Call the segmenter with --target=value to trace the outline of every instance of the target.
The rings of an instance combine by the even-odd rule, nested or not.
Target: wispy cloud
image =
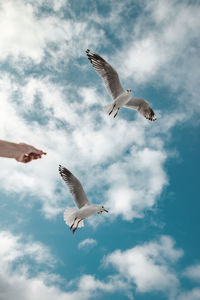
[[[21,65],[23,61],[23,67],[30,63],[39,64],[48,55],[48,65],[56,67],[60,60],[67,62],[70,57],[81,56],[83,52],[79,49],[84,49],[90,46],[95,47],[104,37],[103,31],[96,29],[90,28],[86,22],[75,21],[71,18],[65,19],[58,14],[51,15],[49,14],[42,14],[42,10],[38,10],[44,3],[44,1],[37,1],[35,4],[34,1],[15,1],[9,0],[9,1],[1,3],[0,16],[0,29],[2,33],[1,40],[0,61],[4,60],[8,57],[11,64],[15,63],[13,67],[18,68],[22,71]],[[57,11],[62,7],[64,1],[54,2],[47,1],[46,6],[50,6]]]
[[[66,205],[73,205],[72,198],[58,174],[58,165],[61,163],[70,169],[81,181],[90,201],[105,204],[110,213],[107,217],[112,221],[119,217],[131,222],[135,218],[143,218],[146,211],[155,208],[164,189],[170,182],[165,166],[172,153],[167,144],[173,128],[189,119],[199,108],[199,57],[197,40],[199,36],[199,9],[195,2],[189,3],[172,0],[167,2],[154,0],[137,3],[127,0],[123,4],[114,0],[109,2],[107,15],[102,15],[94,1],[90,2],[95,11],[87,10],[78,13],[72,8],[72,1],[56,0],[33,0],[21,1],[7,0],[0,3],[0,23],[1,37],[0,60],[5,67],[0,76],[1,121],[0,132],[1,139],[19,142],[25,142],[47,151],[47,156],[28,165],[22,165],[13,160],[1,159],[0,187],[5,196],[16,195],[9,201],[18,201],[18,196],[31,206],[35,200],[41,204],[43,214],[49,218],[61,213]],[[1,283],[0,299],[5,300],[16,298],[24,300],[46,299],[53,300],[93,299],[100,294],[117,292],[133,299],[132,290],[136,288],[136,293],[162,292],[172,298],[180,300],[196,300],[200,298],[200,288],[194,288],[189,291],[179,289],[182,276],[199,282],[199,264],[190,266],[179,274],[175,271],[176,262],[183,256],[183,251],[177,248],[173,239],[165,236],[127,249],[115,250],[104,258],[107,266],[116,269],[116,274],[102,279],[93,274],[84,274],[80,277],[72,278],[73,287],[54,271],[57,260],[45,244],[3,230],[0,234],[0,279]],[[162,112],[157,111],[160,118],[152,125],[134,112],[120,111],[116,121],[108,117],[102,112],[102,106],[110,100],[104,89],[101,80],[88,63],[84,53],[87,47],[104,55],[118,71],[125,88],[132,88],[136,95],[140,88],[150,87],[154,88],[167,87],[169,101],[162,103]],[[91,239],[85,239],[77,245],[79,249],[95,246],[98,241]],[[160,103],[148,98],[156,110]],[[135,16],[130,18],[130,10]]]
[[[151,83],[154,87],[159,86],[166,86],[170,88],[171,92],[179,92],[179,97],[177,97],[177,111],[185,113],[185,119],[190,118],[191,114],[194,114],[199,107],[198,95],[200,91],[199,88],[198,79],[200,74],[198,66],[200,61],[198,50],[198,37],[200,28],[199,19],[199,7],[197,3],[183,3],[179,1],[175,1],[171,0],[166,3],[158,0],[151,0],[153,1],[143,2],[144,7],[134,22],[134,28],[131,36],[119,52],[118,57],[118,64],[121,68],[121,75],[126,79],[133,81],[137,90],[140,85],[145,85]],[[126,32],[124,32],[124,39],[128,38]]]
[[[199,300],[200,298],[200,288],[194,288],[190,291],[189,291],[181,293],[181,295],[179,295],[177,299],[180,300]]]
[[[55,257],[51,254],[49,250],[46,246],[39,242],[32,242],[30,238],[25,240],[23,236],[17,236],[8,231],[1,231],[0,234],[1,247],[0,252],[1,262],[2,266],[1,266],[3,269],[4,264],[9,264],[20,259],[25,259],[25,257],[28,257],[37,264],[44,264],[47,266],[51,266],[55,265],[57,261]]]
[[[40,161],[26,166],[20,166],[15,162],[2,159],[2,171],[0,177],[1,191],[20,193],[31,196],[37,196],[37,201],[41,202],[45,216],[50,217],[62,211],[68,200],[72,204],[71,196],[60,183],[57,168],[59,163],[63,163],[79,177],[89,197],[92,202],[103,202],[111,209],[111,219],[119,215],[128,220],[143,217],[145,209],[152,209],[156,204],[164,188],[169,182],[165,169],[165,164],[168,158],[165,142],[174,126],[179,122],[184,122],[190,114],[189,110],[181,109],[176,103],[174,109],[167,109],[161,113],[157,123],[150,124],[132,111],[133,121],[122,118],[120,113],[117,120],[113,120],[104,115],[101,107],[107,100],[104,89],[101,93],[97,86],[101,79],[96,75],[95,87],[92,79],[90,87],[85,87],[83,81],[70,83],[52,79],[50,75],[35,76],[27,75],[25,79],[18,72],[16,76],[5,71],[1,76],[1,112],[1,126],[0,130],[1,138],[32,144],[47,151],[48,155]],[[46,2],[48,6],[57,13],[50,15],[41,13],[41,7],[45,5],[44,1],[28,2],[9,1],[1,4],[1,16],[0,27],[3,33],[8,28],[8,36],[3,35],[0,59],[4,61],[9,61],[14,68],[18,66],[26,70],[26,61],[21,65],[18,60],[22,57],[32,60],[32,67],[37,65],[46,59],[50,64],[52,58],[54,69],[66,73],[58,61],[63,60],[64,66],[71,68],[72,59],[80,57],[88,45],[99,46],[105,35],[104,30],[90,24],[83,15],[80,21],[74,20],[69,11],[70,18],[64,18],[58,11],[63,4],[61,0],[55,9],[56,2]],[[190,45],[196,37],[196,11],[192,22],[191,15],[195,10],[195,6],[188,7],[184,4],[176,4],[175,8],[178,13],[176,19],[172,18],[170,23],[166,22],[167,12],[173,17],[172,2],[156,5],[153,1],[142,7],[147,16],[143,25],[140,17],[135,19],[132,38],[120,37],[123,46],[111,57],[111,62],[115,62],[117,70],[119,65],[120,76],[129,83],[134,77],[134,84],[142,84],[148,82],[162,70],[163,75],[166,68],[172,68],[177,57],[176,47],[183,49],[186,45]],[[115,18],[115,26],[120,26],[124,10],[123,5],[118,5],[116,16],[112,4],[108,18]],[[175,28],[183,27],[177,42],[171,29],[174,25]],[[190,92],[194,92],[195,80],[183,97],[188,97]],[[89,65],[87,74],[84,68],[83,75],[91,79]],[[164,76],[161,85],[169,84],[169,80]],[[180,87],[183,83],[178,75],[176,82]],[[160,43],[165,45],[164,52],[160,51]],[[162,29],[163,35],[158,37],[158,28]],[[186,13],[188,18],[185,25],[183,17]],[[148,25],[151,21],[154,25],[150,31]],[[191,112],[197,104],[191,104]],[[120,56],[121,51],[127,55]],[[187,34],[194,29],[192,35]],[[19,33],[24,31],[17,40]],[[26,37],[31,40],[27,43]],[[170,82],[171,92],[173,87]]]
[[[167,183],[167,177],[163,169],[163,165],[167,157],[163,147],[162,139],[155,137],[149,126],[139,115],[136,120],[131,122],[119,118],[116,122],[104,115],[100,104],[92,99],[99,99],[100,95],[93,89],[81,88],[78,92],[83,101],[77,103],[65,88],[65,95],[60,86],[51,83],[48,79],[40,80],[30,79],[26,85],[14,84],[6,77],[2,77],[1,81],[2,85],[1,93],[3,114],[2,118],[1,137],[9,140],[24,141],[46,150],[49,154],[44,159],[28,166],[23,166],[11,161],[3,160],[4,167],[1,176],[1,186],[5,191],[26,192],[39,196],[42,201],[45,213],[49,216],[58,213],[63,206],[62,202],[63,196],[55,192],[59,178],[57,170],[58,164],[62,162],[69,168],[77,174],[87,174],[87,180],[81,180],[87,192],[96,189],[103,195],[101,197],[115,215],[121,214],[126,219],[130,220],[135,217],[142,216],[143,209],[151,208]],[[32,117],[34,109],[41,111],[30,124],[25,120]],[[120,195],[123,199],[124,207],[121,211],[118,207],[122,201],[118,199]],[[37,107],[36,100],[40,98],[40,108]],[[75,153],[78,153],[80,159],[77,161]],[[90,200],[99,202],[101,200],[96,198]],[[70,195],[66,189],[65,193],[63,185],[63,193]],[[73,100],[69,103],[66,102],[66,98]],[[106,195],[103,188],[107,185]],[[124,137],[122,144],[120,136]],[[89,99],[86,105],[85,98]],[[142,149],[145,143],[147,148]],[[127,161],[132,160],[132,165]],[[9,115],[9,123],[6,116]],[[94,104],[97,109],[93,110]],[[15,94],[15,101],[12,100]],[[118,198],[115,194],[117,190]]]
[[[79,243],[78,246],[79,249],[83,248],[87,247],[85,248],[89,247],[93,247],[97,245],[97,241],[96,240],[91,238],[88,238],[84,240]]]

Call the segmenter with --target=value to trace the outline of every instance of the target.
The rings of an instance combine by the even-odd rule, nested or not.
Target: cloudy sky
[[[126,0],[122,1],[34,0],[0,0],[0,104],[0,139],[16,142],[26,142],[47,152],[47,156],[40,160],[24,165],[10,159],[0,158],[0,300],[43,300],[110,299],[200,300],[200,269],[199,172],[199,158],[200,108],[199,93],[200,59],[199,55],[200,9],[198,1]],[[111,101],[101,80],[90,64],[84,53],[87,48],[99,53],[117,69],[125,89],[131,88],[135,96],[144,97],[150,102],[158,117],[156,122],[150,122],[131,110],[121,109],[116,119],[109,118],[103,111],[102,107]],[[71,195],[59,176],[58,169],[60,163],[73,172],[81,181],[91,202],[103,204],[110,214],[93,216],[85,222],[85,227],[80,229],[73,235],[63,221],[63,213],[66,206],[73,206]]]

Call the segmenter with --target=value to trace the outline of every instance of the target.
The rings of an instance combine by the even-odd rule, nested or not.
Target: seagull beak
[[[104,207],[104,211],[108,213],[108,209],[107,211]]]

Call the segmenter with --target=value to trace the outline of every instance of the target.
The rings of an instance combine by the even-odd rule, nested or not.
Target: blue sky
[[[9,159],[1,158],[0,187],[0,300],[18,298],[23,300],[88,299],[161,299],[199,300],[200,296],[199,185],[199,74],[199,19],[200,7],[197,1],[93,1],[78,1],[10,0],[0,3],[0,56],[1,68],[0,79],[1,119],[0,138],[11,141],[28,143],[47,151],[48,155],[41,160],[25,165]],[[116,119],[108,118],[101,107],[111,101],[101,80],[88,61],[85,54],[87,48],[97,52],[110,62],[117,70],[124,88],[131,88],[135,96],[143,97],[150,102],[158,117],[156,122],[150,122],[131,110],[121,109]],[[73,236],[63,220],[63,213],[66,206],[73,205],[71,195],[59,176],[58,169],[60,163],[73,172],[81,181],[91,202],[102,204],[110,211],[108,215],[96,215],[85,222],[85,226]]]

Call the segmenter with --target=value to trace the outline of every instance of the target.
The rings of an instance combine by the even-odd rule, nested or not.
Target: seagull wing
[[[64,167],[60,165],[59,166],[59,172],[61,176],[65,182],[68,186],[71,193],[77,206],[79,209],[85,205],[88,204],[90,204],[85,193],[81,184],[77,178],[67,169]]]
[[[157,120],[156,119],[156,116],[154,112],[149,104],[145,99],[141,98],[131,98],[124,106],[128,108],[134,109],[138,111],[141,114],[147,119],[153,121]]]
[[[92,53],[89,49],[87,49],[86,54],[92,65],[97,72],[102,78],[104,81],[106,87],[113,99],[115,99],[124,92],[124,90],[120,82],[119,77],[117,73],[113,67],[109,64],[101,57],[97,54],[96,53]]]

